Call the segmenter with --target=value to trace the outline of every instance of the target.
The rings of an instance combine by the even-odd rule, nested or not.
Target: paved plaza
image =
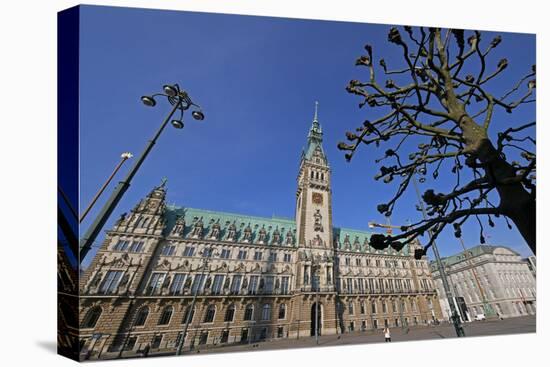
[[[478,336],[487,336],[528,333],[536,333],[536,316],[528,316],[497,320],[477,321],[463,324],[464,330],[467,337]],[[202,353],[212,353],[263,350],[316,347],[315,337],[302,337],[298,339],[285,339],[247,344],[216,346],[189,351],[185,354]],[[452,324],[440,324],[442,325],[412,327],[408,329],[396,328],[391,329],[392,342],[425,340],[436,339],[457,338]],[[349,333],[340,335],[320,336],[319,341],[319,346],[332,346],[384,342],[383,329],[373,331]]]

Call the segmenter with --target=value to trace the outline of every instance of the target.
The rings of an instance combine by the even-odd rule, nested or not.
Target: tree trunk
[[[514,210],[514,212],[505,215],[511,219],[517,227],[519,231],[529,246],[532,252],[536,255],[536,200],[530,200]]]
[[[507,162],[499,153],[488,139],[483,139],[479,145],[476,155],[480,162],[490,182],[494,183],[500,198],[500,202],[498,207],[505,216],[512,220],[534,254],[536,254],[536,202],[535,195],[528,192],[521,182],[505,183],[508,180],[516,178],[516,169]]]

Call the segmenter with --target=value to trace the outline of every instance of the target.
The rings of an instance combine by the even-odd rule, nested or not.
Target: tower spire
[[[318,108],[319,102],[317,101],[315,101],[315,109],[313,121],[316,122],[318,122]]]
[[[304,153],[305,159],[310,159],[313,153],[317,148],[321,150],[323,157],[324,153],[322,148],[323,134],[318,118],[318,108],[319,102],[315,101],[314,115],[312,124],[308,134],[308,138],[307,147]]]

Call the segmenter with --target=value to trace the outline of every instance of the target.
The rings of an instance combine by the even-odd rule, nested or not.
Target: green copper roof
[[[219,225],[220,233],[219,238],[224,240],[227,236],[230,228],[234,224],[236,233],[235,241],[240,242],[244,239],[246,230],[250,229],[251,236],[250,243],[256,243],[260,236],[261,232],[265,232],[264,244],[272,244],[274,236],[278,231],[279,235],[279,244],[287,244],[287,236],[291,236],[292,240],[292,245],[295,245],[296,227],[294,220],[278,217],[267,218],[230,213],[185,207],[167,206],[166,214],[167,226],[167,230],[171,231],[177,219],[182,218],[185,220],[185,229],[183,233],[183,237],[189,237],[198,221],[202,221],[203,229],[202,234],[202,238],[207,238],[212,232],[215,225]]]
[[[275,216],[269,218],[185,207],[167,206],[165,216],[167,225],[166,234],[170,233],[178,220],[185,220],[185,228],[182,235],[185,238],[191,238],[196,224],[202,221],[202,239],[210,237],[214,228],[219,225],[219,240],[226,240],[232,225],[235,230],[235,242],[244,242],[246,231],[250,232],[249,243],[258,244],[260,237],[264,236],[263,245],[278,245],[297,246],[296,239],[296,224],[294,220]],[[333,230],[335,243],[339,249],[354,252],[369,252],[381,254],[408,255],[408,244],[399,253],[393,250],[379,251],[373,250],[368,244],[372,232],[334,227]],[[279,240],[274,242],[278,234]]]
[[[323,135],[322,129],[318,120],[318,102],[315,102],[315,112],[311,128],[310,128],[308,136],[307,148],[303,152],[303,158],[307,159],[311,159],[311,158],[317,150],[322,156],[325,160],[326,164],[326,156],[322,147]]]
[[[373,233],[365,231],[335,227],[333,231],[335,240],[338,244],[338,248],[343,250],[363,252],[369,252],[381,254],[408,255],[409,247],[407,243],[399,252],[392,249],[382,250],[376,250],[369,246],[370,237]]]

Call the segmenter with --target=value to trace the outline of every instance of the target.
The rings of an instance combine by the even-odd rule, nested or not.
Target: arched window
[[[169,324],[170,320],[172,316],[173,311],[173,307],[171,306],[166,306],[163,310],[163,311],[160,318],[159,317],[158,325],[165,325]]]
[[[321,180],[324,180],[324,173],[321,173]]]
[[[252,304],[248,304],[245,309],[244,320],[247,321],[251,321],[253,318],[254,307]]]
[[[207,308],[204,320],[204,323],[210,323],[214,321],[214,319],[216,311],[215,305],[211,305]]]
[[[319,172],[316,172],[316,179],[319,179]]]
[[[224,321],[227,322],[233,322],[234,318],[235,311],[235,307],[233,304],[229,306],[226,311]]]
[[[94,328],[96,325],[102,313],[102,311],[101,307],[97,306],[92,308],[86,313],[82,323],[82,328]]]
[[[146,227],[148,223],[150,218],[145,218],[141,224],[141,227]]]
[[[270,320],[271,316],[271,306],[268,304],[264,304],[262,310],[262,320]]]
[[[136,317],[135,324],[133,325],[138,326],[143,326],[145,323],[147,319],[149,312],[149,307],[145,306],[139,310],[139,311]]]
[[[192,310],[190,306],[188,306],[185,311],[183,316],[182,319],[181,323],[184,324],[187,322],[187,319],[189,316],[189,320],[188,322],[191,323],[193,319],[195,310],[194,307]],[[190,316],[189,314],[190,312]]]
[[[286,305],[284,304],[280,304],[279,308],[279,312],[278,317],[280,319],[285,319],[286,315]]]
[[[311,171],[311,179],[315,178],[314,177],[314,171]]]

